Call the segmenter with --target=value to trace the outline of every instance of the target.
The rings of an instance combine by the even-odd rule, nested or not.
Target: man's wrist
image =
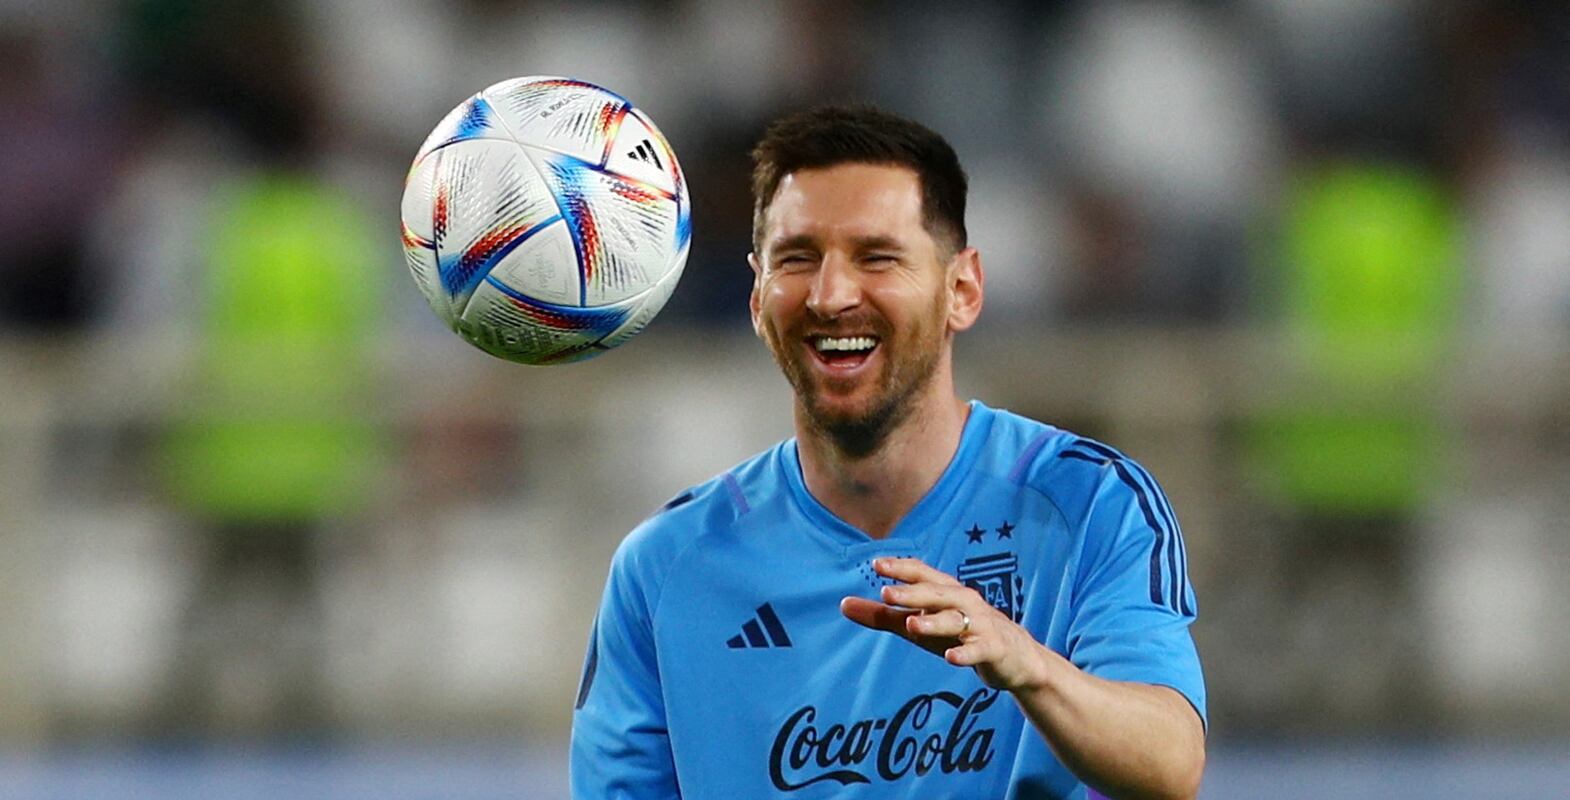
[[[1044,645],[1036,642],[1031,651],[1024,679],[1009,691],[1023,698],[1029,696],[1040,697],[1053,695],[1059,692],[1065,668],[1074,669],[1068,661]]]

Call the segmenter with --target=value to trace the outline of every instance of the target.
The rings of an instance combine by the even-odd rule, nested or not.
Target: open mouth
[[[808,343],[821,363],[835,369],[853,369],[864,363],[880,345],[878,337],[867,335],[839,336],[828,336],[816,335],[808,338]]]

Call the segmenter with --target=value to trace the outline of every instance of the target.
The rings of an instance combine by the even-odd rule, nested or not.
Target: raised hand
[[[985,601],[978,592],[960,583],[957,579],[913,558],[880,558],[872,564],[878,574],[902,582],[882,589],[881,602],[850,596],[841,600],[841,611],[847,618],[866,627],[896,634],[958,666],[972,667],[989,687],[1012,691],[1030,686],[1040,674],[1040,657],[1045,649],[1031,634]]]

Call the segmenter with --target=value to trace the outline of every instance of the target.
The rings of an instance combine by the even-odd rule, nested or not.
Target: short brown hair
[[[752,153],[753,233],[754,250],[760,249],[767,212],[780,183],[787,175],[803,169],[822,168],[847,163],[863,163],[909,167],[917,174],[922,190],[923,224],[931,236],[957,251],[966,247],[965,207],[968,180],[951,145],[938,134],[913,120],[869,106],[825,106],[783,117],[770,125]]]

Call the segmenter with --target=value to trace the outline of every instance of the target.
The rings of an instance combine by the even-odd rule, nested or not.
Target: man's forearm
[[[1034,680],[1011,693],[1061,762],[1085,782],[1112,798],[1194,798],[1197,794],[1206,757],[1203,724],[1187,700],[1175,690],[1165,687],[1106,680],[1087,674],[1056,653],[1041,646]]]

